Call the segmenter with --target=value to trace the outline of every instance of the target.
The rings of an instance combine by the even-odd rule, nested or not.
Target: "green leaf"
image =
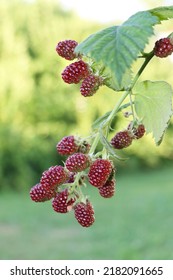
[[[139,119],[141,119],[148,133],[152,133],[156,144],[158,145],[160,144],[169,121],[172,115],[172,90],[171,86],[167,83],[163,81],[152,82],[150,81],[145,81],[136,85],[133,93],[135,94],[135,107],[136,113]]]
[[[106,67],[103,73],[103,75],[104,75],[108,77],[110,77],[104,81],[104,84],[108,87],[116,91],[122,91],[126,90],[130,83],[131,83],[132,77],[132,73],[131,69],[127,69],[122,78],[121,84],[118,83],[116,76],[111,74],[111,70]]]
[[[107,112],[102,116],[97,119],[96,118],[96,122],[95,120],[94,123],[92,125],[92,129],[95,130],[99,128],[104,122],[108,117],[110,115],[111,111]]]
[[[166,7],[162,6],[164,7],[159,7],[149,10],[149,12],[153,15],[158,17],[160,21],[169,19],[173,18],[173,6],[164,6]]]
[[[100,75],[104,77],[104,85],[105,85],[110,88],[116,91],[123,91],[128,87],[131,82],[132,78],[132,72],[130,68],[126,70],[126,71],[123,76],[121,84],[118,83],[117,78],[115,75],[112,75],[111,69],[103,64],[103,62],[96,62],[92,63],[92,69],[94,73],[100,73]]]
[[[110,77],[115,82],[113,87],[119,90],[127,86],[127,78],[123,79],[125,74],[126,76],[132,64],[137,58],[139,54],[143,51],[145,47],[148,42],[149,37],[153,34],[153,25],[160,23],[159,18],[155,16],[151,13],[147,11],[137,13],[131,17],[120,26],[113,26],[100,31],[96,33],[91,35],[85,40],[76,47],[75,52],[78,54],[82,54],[91,58],[97,63],[100,63],[109,71]],[[129,79],[129,73],[128,76]]]

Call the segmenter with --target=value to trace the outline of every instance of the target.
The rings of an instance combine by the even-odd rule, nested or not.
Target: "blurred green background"
[[[111,109],[121,93],[116,93],[104,87],[92,98],[83,98],[79,92],[79,85],[72,85],[64,84],[61,78],[61,72],[69,63],[57,56],[55,48],[58,41],[66,39],[74,39],[79,42],[92,33],[104,27],[99,23],[82,20],[73,12],[65,11],[57,1],[25,1],[0,1],[0,249],[0,259],[169,259],[173,259],[173,208],[172,204],[173,190],[173,162],[173,120],[170,124],[161,146],[156,147],[150,135],[136,142],[122,154],[130,159],[124,163],[117,163],[117,194],[114,198],[106,200],[98,196],[97,190],[89,188],[89,194],[95,208],[96,216],[96,222],[90,229],[82,229],[73,218],[73,212],[66,215],[59,215],[52,211],[51,203],[35,204],[29,198],[29,189],[38,182],[43,171],[52,165],[61,164],[62,158],[56,152],[56,144],[63,136],[75,133],[85,136],[89,135],[92,122],[98,117]],[[164,80],[173,85],[173,62],[168,58],[161,60],[154,58],[147,71],[143,75],[141,79]],[[162,34],[168,35],[171,31],[173,21],[171,20],[162,26],[158,26],[155,30],[158,37]],[[121,129],[127,126],[128,120],[124,120],[122,116],[118,116],[118,123],[115,129]],[[153,37],[148,47],[152,47],[157,37]],[[152,1],[148,1],[151,7]]]

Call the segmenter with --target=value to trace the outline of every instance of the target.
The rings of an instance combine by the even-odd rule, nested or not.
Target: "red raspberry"
[[[84,170],[89,167],[90,161],[89,157],[87,155],[80,153],[76,153],[72,155],[67,159],[65,164],[67,169],[72,172],[80,172]]]
[[[30,196],[33,201],[38,202],[43,202],[49,200],[55,196],[56,194],[55,190],[50,189],[50,190],[45,189],[42,185],[38,183],[39,184],[37,184],[31,188],[30,192]]]
[[[81,85],[80,90],[81,94],[86,97],[94,95],[99,88],[100,85],[102,84],[103,80],[101,77],[93,75],[90,75],[84,79]]]
[[[80,81],[88,76],[90,72],[89,69],[88,64],[81,60],[78,61],[73,63],[67,66],[62,73],[62,78],[64,81],[65,82],[70,84],[75,83],[73,84],[78,84]]]
[[[115,190],[115,180],[108,180],[103,186],[99,188],[99,192],[102,197],[107,198],[112,198],[110,197],[114,196]]]
[[[77,142],[74,136],[67,136],[63,138],[62,139],[57,145],[56,148],[59,154],[64,155],[70,155],[77,152],[79,147],[78,146]]]
[[[142,138],[145,133],[145,128],[143,124],[141,124],[135,129],[134,133],[135,139],[139,139]]]
[[[131,133],[127,130],[123,130],[125,131],[121,131],[116,134],[111,140],[111,145],[116,149],[122,149],[127,147],[131,145],[132,141],[132,138],[133,140]]]
[[[40,183],[43,187],[44,188],[48,190],[52,189],[56,189],[56,187],[66,182],[68,178],[68,174],[62,166],[56,166],[58,165],[50,167],[48,170],[47,170],[43,172],[40,182]]]
[[[68,194],[69,196],[68,189],[65,189],[59,193],[57,193],[55,198],[54,198],[52,202],[52,206],[54,210],[55,211],[61,213],[65,213],[69,212],[72,208],[72,206],[75,201],[76,200],[72,199],[68,200]]]
[[[156,55],[158,57],[163,58],[168,56],[172,54],[173,50],[173,45],[170,40],[170,38],[163,38],[161,39],[157,41],[156,41],[154,49],[154,55]]]
[[[82,202],[77,204],[74,208],[75,216],[76,220],[77,218],[78,223],[84,227],[88,227],[92,225],[94,223],[95,219],[94,215],[94,211],[93,207],[89,201],[87,201],[86,204]]]
[[[72,60],[76,58],[76,54],[74,52],[75,47],[79,44],[74,40],[63,40],[65,41],[61,41],[57,44],[56,49],[56,53],[57,51],[58,55],[68,60]]]
[[[90,184],[94,186],[99,188],[100,187],[104,185],[108,179],[112,172],[113,168],[111,161],[104,159],[96,159],[92,164],[89,171],[88,176]]]
[[[88,153],[90,148],[90,144],[87,141],[83,140],[80,138],[72,136],[67,136],[63,138],[62,138],[60,142],[56,145],[57,152],[62,155],[71,155],[78,152],[84,153]]]

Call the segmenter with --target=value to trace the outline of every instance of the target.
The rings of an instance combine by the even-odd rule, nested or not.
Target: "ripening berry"
[[[37,184],[31,188],[30,192],[30,196],[33,201],[38,202],[43,202],[51,199],[51,198],[55,197],[56,193],[55,190],[50,189],[48,190],[44,188],[43,187],[42,185],[38,183],[39,184]]]
[[[90,159],[89,156],[81,153],[76,153],[72,155],[68,157],[68,158],[65,163],[66,168],[71,172],[80,172],[84,170],[89,167],[90,163]]]
[[[102,86],[103,80],[101,77],[95,75],[90,75],[84,79],[81,85],[80,90],[81,94],[86,97],[94,95],[99,88],[101,84]]]
[[[62,73],[62,78],[66,83],[73,84],[71,83],[77,84],[83,79],[87,77],[90,73],[89,67],[88,64],[81,60],[78,61],[73,63],[67,66]]]
[[[113,168],[112,163],[110,160],[102,159],[98,158],[91,164],[88,175],[89,181],[90,184],[94,186],[99,188],[100,187],[104,185],[108,179],[112,172]]]
[[[84,153],[88,153],[90,148],[90,144],[85,140],[81,139],[81,138],[71,135],[69,136],[63,137],[60,142],[57,143],[56,148],[58,153],[66,156],[71,155],[78,152]]]
[[[134,133],[135,139],[139,139],[143,137],[145,133],[145,128],[143,124],[140,124],[134,131]]]
[[[123,130],[125,131],[121,131],[116,134],[111,140],[111,145],[116,149],[122,149],[127,147],[131,145],[133,138],[131,134],[128,130]]]
[[[57,193],[52,202],[52,206],[54,210],[55,211],[59,213],[65,213],[69,212],[72,208],[73,204],[75,201],[75,200],[71,198],[72,199],[68,199],[69,193],[68,194],[68,189],[64,189],[64,190],[58,193]]]
[[[56,53],[57,51],[58,55],[66,59],[67,60],[72,60],[76,58],[76,54],[74,52],[75,47],[79,44],[74,40],[63,40],[65,41],[61,41],[57,44],[56,49]]]
[[[56,187],[66,182],[68,178],[68,174],[66,170],[61,166],[56,166],[58,165],[50,167],[48,170],[47,170],[43,172],[40,182],[40,183],[43,187],[44,188],[48,190],[51,189],[56,189]]]
[[[110,197],[114,196],[115,190],[115,181],[114,179],[112,180],[108,180],[103,186],[99,188],[99,192],[102,197],[107,198],[112,198]]]
[[[89,201],[87,201],[86,204],[82,202],[78,203],[74,208],[75,217],[80,225],[84,227],[89,227],[94,223],[95,219],[94,215],[94,211],[93,207]]]
[[[76,140],[74,136],[67,136],[63,138],[62,138],[60,142],[57,144],[56,148],[59,154],[64,155],[69,155],[73,154],[77,152],[79,147]]]
[[[157,41],[156,41],[154,49],[154,55],[156,55],[158,57],[163,58],[168,56],[172,54],[173,50],[173,45],[170,40],[170,38],[163,38],[161,39]]]

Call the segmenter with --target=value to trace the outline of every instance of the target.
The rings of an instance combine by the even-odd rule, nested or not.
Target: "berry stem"
[[[116,105],[110,114],[102,127],[102,128],[106,127],[109,123],[110,124],[112,120],[116,114],[119,110],[119,108],[128,95],[129,94],[129,90],[127,90],[127,92],[126,90],[118,101]]]
[[[141,67],[134,78],[130,85],[121,97],[114,108],[110,114],[102,127],[104,127],[111,123],[112,120],[115,116],[117,112],[118,112],[121,105],[128,95],[130,96],[132,92],[132,90],[139,78],[142,73],[150,61],[153,57],[154,56],[154,52],[152,50],[150,53],[146,54],[144,63],[143,63]],[[131,108],[133,103],[133,102],[130,98],[130,102]],[[133,107],[132,110],[133,115],[134,117]]]
[[[169,38],[172,45],[173,43],[173,31],[172,34],[171,32],[167,38]]]
[[[89,153],[91,156],[92,158],[92,154],[93,155],[96,148],[98,144],[100,137],[100,135],[98,131],[97,133],[91,147]]]
[[[131,91],[132,91],[132,90],[139,78],[146,67],[150,61],[153,57],[154,55],[154,51],[149,52],[151,53],[145,54],[145,60],[144,62],[138,71],[131,84],[129,88],[128,87],[128,92]]]
[[[84,199],[84,195],[81,189],[80,181],[83,176],[85,176],[85,173],[83,172],[78,172],[75,178],[75,181],[71,184],[70,191],[70,195],[72,195],[76,197],[78,199],[76,200],[83,201]]]
[[[130,91],[129,94],[130,103],[131,111],[133,118],[133,122],[135,119],[135,113],[133,104],[134,104],[133,100],[132,99],[132,91]]]
[[[130,99],[130,103],[127,104],[130,105],[132,109],[132,113],[134,118],[135,118],[133,106],[133,102],[131,98],[132,90],[140,76],[144,70],[145,68],[153,57],[154,56],[154,52],[153,51],[149,52],[151,53],[145,54],[145,60],[141,67],[134,78],[132,82],[125,92],[124,92],[107,118],[101,126],[101,129],[103,129],[107,127],[110,127],[112,121],[115,116],[120,109],[121,105],[123,108],[122,104],[128,95],[129,95]],[[93,155],[100,139],[100,134],[98,131],[97,133],[90,149],[90,152],[89,152],[91,156]]]

